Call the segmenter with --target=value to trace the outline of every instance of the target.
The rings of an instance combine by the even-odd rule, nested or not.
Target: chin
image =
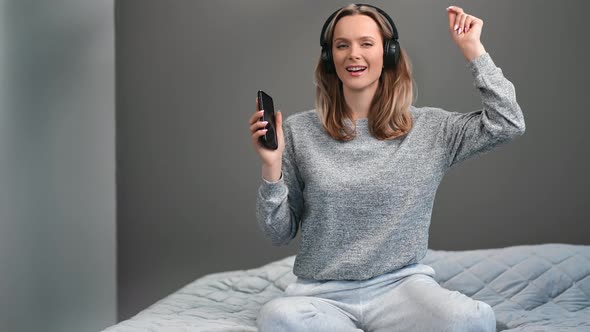
[[[378,80],[369,84],[360,84],[357,82],[356,81],[357,84],[347,84],[343,83],[343,86],[352,91],[356,91],[355,92],[364,90],[369,89],[378,84]]]

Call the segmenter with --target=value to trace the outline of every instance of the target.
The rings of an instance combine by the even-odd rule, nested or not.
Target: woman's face
[[[383,44],[380,30],[377,24],[371,17],[364,15],[351,15],[340,18],[335,27],[332,46],[333,59],[337,74],[343,84],[343,87],[352,90],[359,91],[367,89],[376,89],[383,65]],[[361,71],[353,71],[358,69],[354,66],[360,66]]]

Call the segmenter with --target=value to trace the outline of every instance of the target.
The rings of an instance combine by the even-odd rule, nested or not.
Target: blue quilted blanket
[[[559,244],[517,246],[495,249],[460,251],[444,251],[430,250],[421,262],[432,266],[436,272],[435,278],[443,287],[461,292],[473,298],[491,304],[496,314],[498,331],[523,332],[554,331],[590,331],[590,246]],[[210,274],[194,281],[149,307],[130,319],[121,322],[103,331],[111,332],[166,331],[200,331],[217,332],[257,331],[255,322],[258,311],[264,303],[281,295],[287,285],[297,278],[291,273],[295,256],[291,256],[254,269]]]

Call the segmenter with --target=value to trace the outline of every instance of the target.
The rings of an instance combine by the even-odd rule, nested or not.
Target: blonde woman
[[[265,304],[258,315],[257,324],[260,331],[496,331],[494,312],[488,304],[442,287],[433,279],[434,269],[420,262],[427,252],[430,220],[436,190],[446,172],[454,165],[522,135],[525,130],[523,114],[516,100],[514,86],[494,63],[480,41],[483,21],[454,6],[447,8],[451,37],[465,57],[483,103],[483,109],[469,113],[450,112],[436,107],[414,107],[410,59],[398,40],[397,30],[390,16],[375,6],[351,4],[338,10],[328,18],[322,30],[321,41],[322,51],[316,70],[316,109],[294,114],[283,122],[281,113],[277,112],[276,121],[279,146],[277,150],[265,149],[258,141],[266,124],[259,120],[261,113],[255,112],[248,122],[254,148],[262,160],[262,178],[257,197],[257,218],[260,229],[276,246],[286,245],[301,231],[301,244],[292,270],[298,279],[286,288],[284,295]]]

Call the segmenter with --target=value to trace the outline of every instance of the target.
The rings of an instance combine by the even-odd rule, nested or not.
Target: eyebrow
[[[357,39],[360,39],[358,40],[367,39],[375,39],[374,37],[370,36],[363,36]],[[348,41],[348,39],[341,37],[334,39],[334,42],[342,40],[344,41]]]

